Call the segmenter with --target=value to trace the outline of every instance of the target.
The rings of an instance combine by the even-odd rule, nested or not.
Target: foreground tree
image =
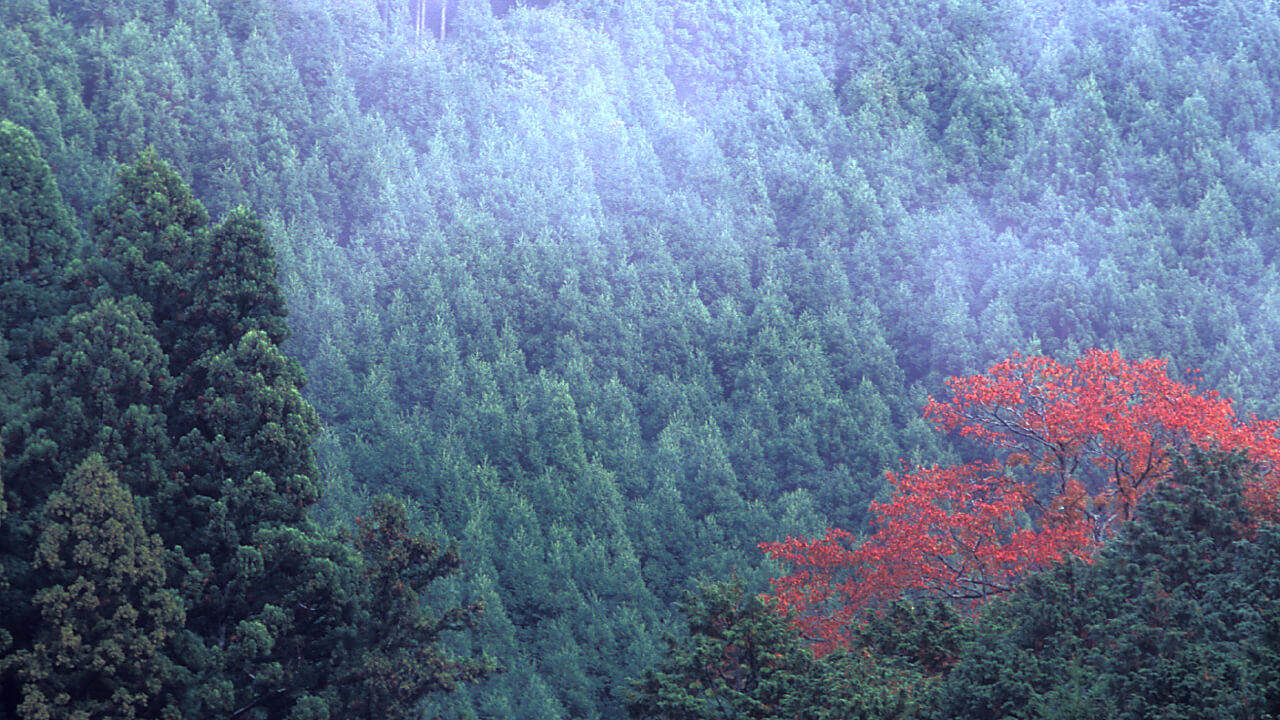
[[[1227,398],[1169,379],[1163,359],[1129,363],[1114,352],[1092,350],[1068,366],[1047,358],[1014,356],[983,375],[950,380],[955,397],[947,403],[931,401],[924,412],[942,431],[954,431],[987,447],[997,459],[887,474],[894,491],[888,502],[872,504],[874,532],[861,544],[847,531],[832,528],[820,539],[788,538],[785,542],[761,544],[766,553],[790,566],[790,573],[774,581],[779,607],[799,613],[799,625],[825,649],[849,643],[849,621],[865,609],[904,595],[937,596],[973,604],[1009,591],[1026,574],[1068,556],[1090,557],[1121,521],[1130,520],[1143,495],[1171,476],[1173,452],[1186,453],[1194,446],[1244,451],[1259,468],[1246,490],[1246,501],[1255,518],[1276,517],[1280,446],[1275,422],[1238,421]]]
[[[940,688],[935,717],[965,719],[1102,717],[1111,718],[1193,717],[1214,719],[1272,717],[1280,710],[1280,533],[1274,523],[1254,524],[1245,502],[1246,480],[1254,470],[1242,455],[1197,454],[1175,460],[1171,480],[1158,486],[1092,564],[1071,560],[1035,576],[1007,598],[991,604],[978,625],[980,631],[966,647]]]
[[[308,516],[321,488],[311,447],[319,421],[299,392],[304,374],[279,348],[287,329],[269,245],[253,215],[240,209],[214,229],[182,180],[150,150],[121,172],[116,196],[94,213],[97,261],[76,280],[96,290],[90,303],[21,302],[30,316],[0,302],[2,317],[32,330],[0,336],[0,351],[22,342],[25,354],[0,355],[0,435],[5,486],[0,518],[0,704],[26,720],[99,717],[324,718],[346,713],[389,718],[412,717],[427,693],[486,675],[493,668],[485,658],[453,658],[440,648],[441,632],[465,628],[478,607],[455,608],[436,618],[419,601],[428,584],[456,570],[459,560],[408,527],[404,507],[381,502],[368,531],[356,538],[322,530]],[[42,205],[1,193],[0,276],[6,287],[63,287],[69,280],[30,258],[53,241],[65,223],[52,182],[24,186]],[[41,169],[33,143],[0,124],[0,176],[12,168]],[[37,217],[49,202],[56,217]]]
[[[818,720],[855,717],[902,718],[911,705],[898,693],[897,669],[872,662],[869,655],[829,655],[819,659],[786,618],[776,613],[775,602],[762,596],[746,596],[740,584],[721,583],[704,586],[698,594],[690,594],[680,606],[688,624],[688,636],[670,639],[666,658],[633,683],[627,706],[633,718],[659,720],[725,720],[736,718],[759,720]]]
[[[65,281],[67,270],[79,242],[71,213],[67,209],[48,165],[39,155],[37,143],[29,131],[6,120],[0,120],[0,239],[0,325],[0,333],[8,343],[7,354],[20,363],[29,363],[37,357],[42,346],[47,346],[50,320],[64,313],[74,298]]]
[[[22,699],[18,714],[27,718],[156,717],[177,713],[180,680],[167,648],[183,625],[184,608],[176,592],[165,587],[164,548],[158,536],[146,532],[130,491],[107,468],[102,456],[93,454],[76,468],[45,505],[35,562],[38,587],[32,598],[41,619],[33,644],[0,661],[0,668],[14,672],[22,679]]]
[[[98,257],[95,265],[104,293],[119,297],[135,295],[149,306],[157,340],[170,358],[170,372],[178,376],[201,349],[193,347],[190,338],[202,325],[191,321],[193,298],[209,246],[208,213],[179,175],[150,147],[118,173],[114,192],[107,202],[93,210],[90,224]]]
[[[344,681],[352,686],[344,691],[346,710],[354,715],[376,708],[380,717],[395,719],[416,717],[421,698],[428,692],[456,690],[460,683],[473,681],[493,671],[495,666],[487,659],[476,662],[449,657],[437,644],[442,632],[473,628],[484,606],[480,603],[452,608],[437,616],[422,610],[422,595],[433,581],[456,573],[462,564],[455,547],[442,547],[412,530],[404,503],[385,495],[375,501],[369,518],[361,522],[354,542],[364,558],[359,585],[370,600],[362,607],[356,625],[377,641],[362,641],[343,672]]]

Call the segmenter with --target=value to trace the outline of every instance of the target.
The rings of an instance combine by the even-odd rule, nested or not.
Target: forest
[[[0,718],[428,719],[1263,718],[1280,715],[1280,8],[1261,0],[238,0],[2,0],[0,33]]]

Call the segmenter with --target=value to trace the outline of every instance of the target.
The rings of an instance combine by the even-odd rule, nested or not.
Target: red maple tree
[[[995,459],[944,468],[935,466],[886,475],[894,491],[888,502],[871,504],[872,532],[862,543],[845,530],[829,529],[824,537],[760,544],[764,551],[790,568],[787,575],[772,581],[779,608],[795,612],[801,629],[823,651],[847,644],[851,621],[858,613],[904,595],[926,595],[975,604],[1010,589],[1020,576],[1072,554],[1087,559],[1133,510],[1143,494],[1171,474],[1171,452],[1186,452],[1192,447],[1246,451],[1259,469],[1246,497],[1257,516],[1275,518],[1280,487],[1280,442],[1275,421],[1237,420],[1226,397],[1169,379],[1165,360],[1126,361],[1113,351],[1089,350],[1070,365],[1047,358],[1013,356],[981,375],[948,380],[954,396],[948,403],[931,400],[923,412],[943,432],[955,431],[989,447]]]

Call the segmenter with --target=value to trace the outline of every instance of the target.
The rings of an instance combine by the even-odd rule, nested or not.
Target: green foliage
[[[56,443],[56,449],[38,462],[16,468],[20,476],[33,478],[42,473],[66,474],[91,452],[100,454],[123,482],[135,492],[150,496],[163,483],[171,459],[166,413],[173,396],[174,384],[167,370],[167,359],[153,336],[146,308],[133,297],[120,301],[107,297],[66,320],[58,343],[54,346],[45,387],[44,411],[33,422],[43,430],[42,436]]]
[[[706,586],[700,594],[688,597],[681,607],[689,626],[689,637],[683,643],[672,638],[666,659],[636,682],[628,707],[632,717],[675,718],[745,717],[763,718],[808,716],[807,699],[799,688],[818,668],[811,650],[767,604],[758,597],[745,597],[741,585]]]
[[[870,660],[871,656],[837,655],[815,658],[807,642],[798,635],[787,618],[780,615],[760,596],[746,596],[740,583],[706,585],[696,594],[690,594],[680,606],[687,624],[687,636],[669,639],[666,657],[633,683],[627,706],[631,717],[667,720],[688,720],[720,718],[798,719],[903,717],[907,707],[903,697],[893,686],[900,681]]]
[[[177,592],[165,585],[165,549],[159,537],[144,530],[142,518],[128,489],[117,480],[100,455],[92,455],[71,472],[43,508],[34,565],[33,603],[41,619],[33,643],[0,661],[0,672],[16,674],[22,687],[17,713],[21,718],[138,717],[177,717],[182,678],[169,653],[170,644],[183,626],[184,606]]]
[[[50,275],[4,278],[0,392],[7,549],[33,546],[35,512],[64,476],[95,450],[139,499],[165,543],[191,545],[167,577],[253,577],[255,532],[309,514],[322,486],[333,488],[317,517],[347,523],[383,491],[414,499],[432,530],[460,538],[468,564],[439,593],[453,603],[483,597],[506,618],[477,640],[444,638],[460,650],[488,647],[510,671],[492,686],[431,701],[428,714],[510,717],[617,716],[619,680],[650,664],[672,601],[702,580],[737,573],[753,591],[773,572],[755,549],[758,541],[862,522],[885,469],[962,457],[911,420],[948,374],[969,374],[1016,349],[1067,358],[1095,345],[1202,369],[1203,384],[1235,395],[1241,409],[1273,415],[1280,406],[1279,208],[1274,194],[1278,19],[1260,3],[1075,4],[883,2],[467,2],[449,6],[441,41],[438,3],[294,0],[289,3],[18,0],[0,3],[0,116],[31,127],[32,136],[6,131],[22,179],[1,206],[45,227]],[[78,271],[75,219],[44,191],[51,177],[90,231],[89,269]],[[22,586],[31,552],[14,550],[4,575]],[[31,620],[31,606],[1,592],[0,614]],[[58,372],[89,384],[106,367],[98,390],[62,392]],[[328,426],[316,465],[304,451],[320,421]],[[323,695],[309,690],[297,713],[319,717]],[[123,354],[87,344],[98,327]],[[154,381],[147,391],[127,385],[143,368]],[[38,145],[51,168],[27,166]]]
[[[211,333],[211,337],[200,337],[194,341],[205,347],[232,347],[245,334],[254,330],[262,331],[272,343],[279,345],[288,337],[285,302],[276,279],[278,273],[276,260],[261,223],[252,212],[239,206],[210,232],[208,253],[202,262],[202,271],[208,275],[202,278],[195,299],[192,321]]]
[[[666,657],[636,682],[629,706],[633,716],[647,718],[753,717],[1121,718],[1178,717],[1265,718],[1280,708],[1276,690],[1280,605],[1273,594],[1280,579],[1280,535],[1273,524],[1259,526],[1244,507],[1244,477],[1253,470],[1244,456],[1196,452],[1178,464],[1174,481],[1162,486],[1092,564],[1073,560],[1031,577],[1024,586],[975,617],[965,617],[949,606],[897,604],[860,619],[850,650],[815,660],[788,620],[734,586],[712,586],[682,606],[689,622],[687,637],[672,639]],[[756,662],[761,657],[777,659],[777,664]]]
[[[53,460],[57,441],[38,425],[52,411],[48,384],[43,375],[33,372],[55,349],[65,317],[76,297],[71,288],[79,239],[48,164],[42,158],[31,133],[7,121],[0,121],[0,299],[0,349],[5,351],[0,366],[4,381],[0,411],[0,474],[9,478],[8,494],[14,510],[28,512],[48,495],[55,478],[64,476],[83,456],[68,458],[61,466]]]
[[[404,503],[385,496],[374,502],[370,516],[356,527],[355,545],[363,558],[361,582],[369,599],[360,610],[357,628],[366,637],[344,674],[357,689],[343,695],[347,711],[358,714],[373,709],[389,718],[418,718],[420,700],[428,691],[456,691],[460,683],[474,681],[496,670],[490,659],[457,659],[441,651],[437,644],[442,632],[474,628],[484,603],[452,608],[436,617],[423,609],[422,594],[432,582],[457,572],[462,562],[455,547],[443,548],[410,529]]]
[[[1161,486],[1137,517],[1092,565],[1068,562],[1037,577],[982,619],[975,638],[944,683],[937,712],[939,718],[1105,717],[1109,718],[1194,717],[1236,718],[1266,716],[1280,708],[1276,687],[1277,627],[1280,609],[1269,591],[1280,579],[1275,526],[1252,527],[1243,503],[1243,474],[1251,471],[1243,458],[1196,454],[1182,463],[1173,482]]]
[[[173,355],[172,372],[182,373],[197,351],[188,340],[186,326],[208,241],[208,214],[186,184],[151,147],[139,153],[136,163],[124,167],[118,175],[115,192],[107,202],[94,210],[91,221],[94,244],[100,256],[96,271],[105,281],[107,292],[117,297],[136,296],[149,306],[156,337],[167,354]]]
[[[10,357],[23,364],[31,363],[48,341],[47,322],[67,310],[72,299],[66,278],[79,244],[71,213],[67,210],[48,164],[42,158],[35,139],[29,131],[6,120],[0,120],[0,241],[0,317]]]
[[[185,456],[183,472],[208,484],[228,479],[237,482],[258,471],[297,488],[299,508],[315,502],[318,489],[304,486],[314,483],[315,468],[310,446],[319,427],[314,412],[298,392],[304,376],[297,364],[285,356],[262,330],[252,330],[226,349],[210,349],[196,362],[200,380],[188,393],[196,395],[184,409],[194,428],[182,437],[180,451]],[[291,511],[270,511],[264,507],[260,511],[284,519]],[[301,516],[293,513],[292,521]]]
[[[873,654],[885,667],[896,668],[905,676],[916,675],[915,682],[937,680],[945,676],[959,659],[967,641],[971,640],[974,632],[973,620],[962,615],[951,604],[935,601],[916,604],[899,601],[892,604],[882,612],[872,613],[860,620],[860,625],[855,631],[851,653],[863,651]]]
[[[386,500],[376,504],[371,530],[354,538],[320,530],[306,513],[320,495],[312,444],[320,425],[299,392],[304,373],[277,346],[286,334],[273,257],[260,224],[242,208],[210,231],[203,207],[176,174],[150,150],[121,172],[118,193],[94,213],[102,276],[67,265],[38,278],[39,262],[19,262],[15,279],[57,289],[76,279],[99,287],[91,304],[36,307],[33,324],[50,326],[21,367],[5,356],[0,369],[16,385],[4,395],[5,478],[18,481],[6,489],[0,520],[4,659],[0,663],[0,701],[23,718],[144,717],[325,717],[351,709],[389,717],[415,717],[424,696],[491,673],[488,660],[458,659],[441,649],[442,632],[465,629],[480,607],[454,608],[434,618],[421,600],[429,585],[456,570],[461,560],[408,528],[404,507]],[[29,187],[53,215],[44,219],[18,213],[1,246],[6,257],[18,258],[36,236],[26,230],[52,224],[73,234],[51,181]],[[7,138],[17,138],[11,162],[41,171],[31,138],[6,125]],[[61,489],[49,487],[47,478],[65,476]],[[43,208],[10,196],[16,208]]]

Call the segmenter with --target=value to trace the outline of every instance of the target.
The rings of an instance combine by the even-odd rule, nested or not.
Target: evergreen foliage
[[[1069,561],[1039,576],[989,614],[941,689],[937,718],[1101,717],[1112,718],[1182,717],[1246,718],[1273,715],[1280,707],[1276,689],[1278,606],[1270,592],[1280,576],[1276,558],[1277,527],[1253,525],[1245,508],[1243,477],[1251,471],[1244,457],[1196,454],[1178,468],[1174,482],[1159,487],[1137,518],[1094,564]]]
[[[94,209],[91,220],[94,245],[101,258],[97,270],[110,294],[119,297],[135,296],[146,304],[150,311],[146,317],[154,324],[156,339],[167,354],[173,357],[172,371],[181,374],[192,359],[194,349],[188,349],[185,334],[199,272],[208,244],[208,214],[189,188],[151,146],[140,154],[135,163],[122,169],[117,178],[116,191],[106,203]]]
[[[863,524],[887,469],[971,460],[975,448],[933,435],[918,413],[949,375],[969,375],[1016,351],[1068,361],[1094,346],[1202,372],[1202,385],[1236,398],[1239,416],[1280,411],[1280,206],[1275,198],[1280,22],[1264,3],[987,3],[592,0],[537,2],[12,0],[0,4],[0,462],[7,514],[0,522],[0,616],[13,653],[32,650],[40,613],[29,591],[51,581],[34,562],[42,508],[64,481],[94,454],[133,496],[145,531],[166,545],[165,586],[180,591],[188,613],[171,659],[192,674],[179,712],[319,716],[336,706],[284,638],[304,636],[333,673],[360,661],[351,625],[296,614],[309,591],[351,614],[370,600],[361,553],[314,524],[351,526],[386,491],[404,499],[430,534],[457,537],[466,565],[424,594],[444,606],[486,605],[476,633],[439,636],[460,658],[488,650],[508,671],[497,679],[430,698],[423,713],[448,717],[613,717],[624,713],[623,680],[655,662],[677,598],[708,580],[737,575],[750,595],[775,572],[756,544]],[[0,708],[21,701],[16,676],[4,676]],[[246,672],[266,680],[221,685],[223,674]]]
[[[47,164],[40,155],[36,141],[29,131],[6,120],[0,120],[0,232],[5,240],[0,258],[0,312],[6,320],[3,328],[11,359],[26,366],[39,351],[38,345],[48,341],[41,320],[64,314],[71,300],[69,289],[64,286],[68,267],[78,248],[78,238],[73,222]]]
[[[165,551],[159,537],[146,532],[131,493],[106,466],[103,456],[94,454],[72,471],[44,505],[34,565],[43,577],[32,598],[40,618],[32,646],[19,649],[3,662],[5,674],[21,679],[21,699],[16,712],[23,718],[132,717],[176,717],[182,678],[166,650],[183,626],[184,608],[178,593],[166,586]]]
[[[691,720],[721,718],[812,720],[831,718],[900,718],[906,708],[898,694],[888,687],[874,665],[855,657],[833,656],[816,659],[811,648],[764,597],[745,595],[740,584],[720,583],[703,587],[697,594],[690,594],[680,606],[687,623],[687,638],[670,638],[666,658],[635,681],[627,704],[631,717],[664,720]]]
[[[683,607],[689,623],[686,637],[671,642],[665,658],[636,681],[629,708],[637,718],[803,717],[1032,718],[1268,717],[1277,711],[1278,605],[1273,592],[1278,578],[1276,525],[1251,518],[1245,499],[1245,480],[1256,468],[1243,456],[1197,451],[1179,460],[1172,481],[1161,485],[1092,563],[1073,558],[1032,576],[1015,591],[968,618],[946,604],[899,602],[861,617],[851,631],[851,646],[816,660],[791,619],[776,612],[763,597],[744,598],[739,587],[713,586]]]
[[[26,337],[7,334],[6,343],[28,339],[26,357],[3,358],[8,381],[4,407],[5,515],[0,516],[4,655],[0,662],[0,706],[22,718],[149,717],[302,718],[357,711],[392,717],[413,717],[425,695],[492,672],[489,660],[454,657],[440,647],[443,631],[465,629],[479,606],[452,609],[435,618],[420,599],[428,585],[456,571],[460,561],[408,526],[403,504],[379,502],[371,530],[356,538],[321,530],[306,514],[320,494],[312,447],[319,421],[299,392],[304,374],[277,346],[286,331],[273,258],[257,219],[241,208],[210,230],[204,209],[177,175],[149,149],[121,172],[119,192],[94,213],[100,260],[87,269],[69,262],[75,232],[31,135],[6,124],[7,164],[26,181],[10,188],[4,250],[15,259],[12,280],[49,292],[78,285],[98,288],[73,307],[66,300],[5,307],[4,327],[32,330]],[[56,268],[30,259],[33,243],[62,255]]]

